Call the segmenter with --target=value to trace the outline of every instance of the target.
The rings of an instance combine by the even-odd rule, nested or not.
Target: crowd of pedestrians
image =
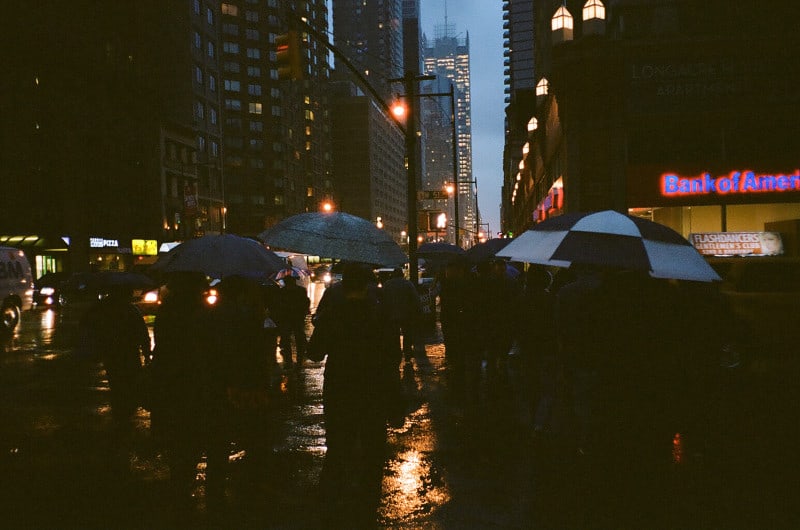
[[[379,503],[388,425],[402,425],[404,408],[399,367],[425,354],[420,331],[422,311],[418,290],[399,270],[379,288],[371,267],[348,263],[341,281],[326,290],[313,317],[312,335],[305,334],[311,305],[305,289],[291,281],[265,286],[236,275],[218,283],[219,301],[213,306],[207,303],[208,282],[203,274],[175,273],[169,276],[155,324],[153,351],[145,325],[123,293],[111,294],[88,314],[84,326],[108,373],[113,417],[123,431],[143,387],[147,390],[143,405],[150,410],[152,434],[167,452],[174,506],[191,508],[197,463],[205,455],[205,503],[210,514],[224,514],[231,445],[247,451],[244,491],[255,491],[266,474],[275,433],[270,427],[271,388],[278,350],[285,369],[326,359],[323,392],[327,453],[319,485],[329,527],[369,527]],[[685,326],[693,292],[641,273],[580,266],[557,270],[533,265],[518,269],[497,258],[475,264],[456,258],[442,265],[435,285],[448,377],[454,400],[471,412],[500,392],[518,391],[534,443],[556,443],[595,466],[588,476],[603,477],[604,483],[587,486],[587,491],[623,493],[645,504],[637,480],[663,471],[649,464],[668,462],[672,434],[703,423],[694,392],[702,383],[702,363]],[[612,454],[626,451],[626,473],[620,473]],[[631,453],[644,465],[634,472],[628,463]],[[604,505],[613,507],[613,495],[606,496]],[[671,390],[680,384],[681,397]]]

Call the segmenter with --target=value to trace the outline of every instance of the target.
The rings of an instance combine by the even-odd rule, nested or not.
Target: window
[[[233,72],[238,73],[240,70],[240,66],[238,62],[230,61],[225,61],[223,65],[223,69],[227,72]]]
[[[259,20],[259,14],[257,11],[247,10],[245,12],[245,19],[250,22],[258,22]]]
[[[260,103],[251,102],[250,104],[249,102],[249,113],[252,114],[262,114],[262,104]]]
[[[250,121],[249,123],[249,127],[250,131],[263,131],[263,122],[259,121]]]
[[[281,106],[277,105],[273,105],[271,109],[272,116],[281,116],[282,114],[282,110]]]
[[[195,116],[198,120],[202,120],[204,117],[204,104],[201,102],[197,101],[196,103],[195,101],[195,113],[194,111]]]
[[[262,94],[262,89],[261,85],[255,84],[249,84],[248,87],[248,93],[249,95],[258,96]]]
[[[207,22],[208,24],[213,26],[214,24],[214,13],[212,9],[211,8],[207,8]]]
[[[279,206],[280,206],[284,205],[285,201],[284,196],[281,194],[276,194],[274,197],[274,205]]]
[[[203,83],[203,72],[201,67],[197,66],[195,66],[195,79],[197,83],[202,85]]]
[[[239,92],[240,90],[240,82],[235,80],[224,79],[224,86],[226,91],[232,91]]]
[[[206,140],[204,136],[198,136],[197,139],[197,146],[198,152],[203,153],[205,153],[206,147]]]
[[[227,41],[223,43],[223,48],[225,53],[238,53],[239,51],[239,47],[238,43],[230,42],[227,42]]]
[[[225,99],[225,108],[229,110],[241,110],[241,100],[235,99]]]
[[[245,35],[247,39],[254,40],[258,41],[260,37],[259,31],[255,29],[251,29],[250,28],[246,29]]]
[[[260,50],[256,48],[247,48],[247,56],[248,58],[259,59],[260,57]]]
[[[221,7],[221,11],[223,15],[238,16],[238,6],[231,4],[226,3],[222,3]]]
[[[254,159],[250,159],[250,167],[253,168],[257,169],[264,168],[264,161],[261,159],[252,158]]]
[[[212,125],[216,125],[218,121],[218,117],[216,108],[210,107],[209,110],[209,120]]]
[[[314,121],[314,114],[312,110],[306,109],[305,112],[305,119],[310,121]]]
[[[208,79],[208,86],[211,91],[216,91],[216,80],[215,76],[209,74]]]
[[[223,33],[227,35],[232,35],[236,36],[239,35],[239,26],[234,23],[223,23],[222,28]]]
[[[215,50],[215,46],[213,42],[208,42],[207,49],[207,54],[209,58],[215,58],[216,53]]]
[[[214,141],[211,141],[210,144],[210,153],[209,151],[210,156],[217,157],[219,156],[219,146],[218,142]]]
[[[200,0],[193,0],[193,9],[194,13],[199,15],[200,13]]]
[[[226,128],[233,130],[241,130],[242,126],[242,120],[239,118],[226,118]]]
[[[253,77],[260,77],[261,75],[261,71],[260,67],[254,66],[248,66],[247,68],[247,72],[248,76]]]
[[[263,149],[263,140],[259,139],[250,139],[249,142],[249,146],[250,150],[257,151],[259,151]]]
[[[195,48],[200,49],[202,46],[202,40],[201,36],[199,32],[194,32],[194,44]]]
[[[281,97],[281,93],[279,88],[272,88],[271,87],[270,92],[271,97],[275,98],[279,98]]]
[[[226,136],[224,139],[226,146],[233,148],[241,149],[243,146],[243,140],[241,137],[233,136]]]

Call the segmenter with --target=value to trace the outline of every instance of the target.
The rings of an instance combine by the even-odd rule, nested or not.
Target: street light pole
[[[417,83],[422,80],[431,80],[436,78],[432,75],[420,76],[414,74],[411,70],[407,70],[403,78],[388,79],[392,82],[403,82],[408,109],[405,130],[405,141],[407,176],[407,199],[409,243],[408,249],[409,265],[409,277],[416,287],[419,282],[419,272],[417,256],[418,240],[417,197],[417,140],[416,111]]]

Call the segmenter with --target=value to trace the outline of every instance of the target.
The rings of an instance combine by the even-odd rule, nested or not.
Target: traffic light
[[[278,78],[282,80],[302,80],[303,74],[301,61],[300,38],[298,31],[291,31],[276,36],[275,40],[277,56]]]

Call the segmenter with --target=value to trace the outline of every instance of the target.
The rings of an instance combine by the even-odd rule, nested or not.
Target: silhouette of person
[[[293,339],[297,366],[301,365],[306,352],[307,340],[305,329],[306,323],[306,317],[309,313],[310,307],[310,301],[306,289],[290,277],[284,280],[284,285],[280,290],[280,318],[278,323],[279,329],[281,354],[284,360],[284,368],[293,367],[294,362],[292,358],[292,339]]]
[[[151,427],[155,436],[164,442],[170,469],[170,491],[174,495],[173,504],[180,511],[191,508],[197,465],[204,451],[206,455],[206,501],[210,509],[218,507],[223,503],[225,469],[228,459],[226,403],[227,388],[224,365],[227,361],[217,350],[211,311],[205,299],[208,282],[202,273],[179,272],[169,275],[166,285],[163,300],[154,324],[155,343],[151,368],[154,391],[151,413]]]
[[[416,333],[422,311],[419,294],[411,281],[405,278],[402,268],[396,268],[389,279],[383,283],[381,290],[381,300],[385,305],[391,322],[396,331],[398,348],[402,348],[403,356],[406,362],[411,362],[414,356],[414,350],[416,343]]]
[[[126,438],[131,434],[131,420],[142,401],[141,387],[143,366],[149,359],[151,348],[150,336],[142,315],[132,301],[132,288],[117,285],[106,288],[103,298],[98,301],[86,312],[80,324],[91,356],[102,362],[108,380],[112,419],[118,440],[116,444],[124,454],[119,455],[127,466]]]
[[[309,346],[311,360],[320,360],[326,355],[323,396],[327,449],[324,466],[320,479],[320,488],[329,518],[329,526],[340,528],[361,528],[374,526],[381,489],[383,464],[385,460],[386,427],[390,407],[401,388],[398,368],[399,354],[395,344],[394,328],[376,294],[374,276],[371,269],[357,264],[347,264],[344,269],[342,281],[328,289],[321,300]]]

